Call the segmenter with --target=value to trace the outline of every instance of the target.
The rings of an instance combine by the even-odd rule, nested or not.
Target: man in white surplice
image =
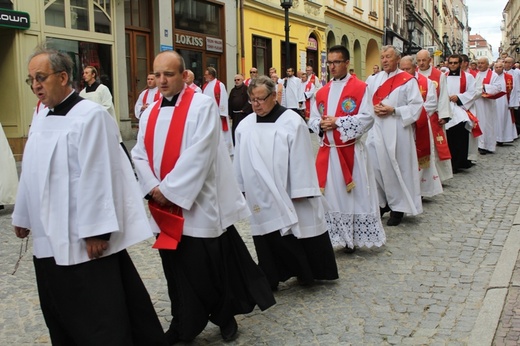
[[[27,82],[43,104],[47,106],[34,117],[24,153],[20,183],[12,219],[16,235],[21,238],[33,235],[33,261],[42,311],[49,330],[52,344],[69,345],[85,344],[98,345],[110,343],[125,344],[165,344],[164,333],[145,287],[125,248],[152,237],[146,214],[130,162],[119,144],[119,131],[115,122],[102,106],[80,97],[72,88],[73,62],[68,55],[57,51],[38,48],[29,61]]]
[[[160,94],[158,89],[156,85],[155,77],[153,73],[149,73],[147,76],[147,85],[146,89],[141,92],[135,104],[134,109],[134,116],[139,119],[143,111],[151,104],[159,99]]]
[[[515,62],[514,64],[514,59],[511,57],[506,57],[504,60],[504,72],[509,74],[513,76],[513,84],[519,85],[518,86],[517,90],[519,101],[520,99],[520,69],[518,68],[514,68]],[[518,134],[520,134],[520,106],[518,109],[514,109],[513,114],[514,112],[515,122],[515,126]]]
[[[477,67],[479,71],[475,77],[476,88],[474,108],[479,121],[479,125],[482,131],[482,135],[478,137],[478,150],[481,155],[495,152],[496,146],[496,100],[487,97],[489,96],[493,96],[501,91],[498,81],[498,75],[489,68],[489,61],[487,57],[482,57],[477,60]]]
[[[318,135],[320,146],[316,166],[320,186],[330,207],[326,214],[327,226],[333,246],[344,246],[347,253],[352,253],[358,247],[380,247],[385,243],[386,239],[379,212],[379,204],[374,174],[369,161],[362,136],[372,127],[374,122],[372,102],[364,82],[348,74],[350,54],[344,46],[338,45],[329,48],[327,59],[328,68],[333,79],[316,93],[316,101],[312,106],[309,128]],[[352,162],[352,166],[344,167],[343,162]],[[345,177],[352,177],[351,183],[345,182]]]
[[[449,71],[447,75],[447,87],[452,115],[452,119],[445,125],[450,151],[452,157],[451,161],[452,165],[453,173],[457,173],[462,169],[466,169],[473,166],[472,160],[477,160],[477,141],[472,132],[475,122],[469,118],[467,111],[474,113],[475,81],[473,76],[469,73],[462,70],[461,66],[462,58],[460,55],[452,55],[448,57]]]
[[[248,216],[250,212],[232,174],[232,163],[221,137],[220,118],[216,103],[208,96],[196,92],[183,82],[187,75],[183,58],[176,51],[165,51],[158,54],[154,61],[154,73],[162,95],[161,99],[146,109],[141,116],[137,142],[132,154],[142,193],[153,203],[170,213],[180,210],[184,223],[179,225],[182,236],[176,248],[160,248],[159,251],[168,287],[172,317],[166,336],[170,344],[192,340],[203,331],[209,320],[220,327],[221,335],[225,342],[237,337],[237,325],[234,315],[248,313],[257,305],[263,310],[274,304],[274,298],[263,273],[253,260],[233,224],[237,221]],[[154,232],[164,236],[169,230],[155,216],[149,219]]]
[[[446,75],[432,66],[432,59],[428,50],[420,50],[416,56],[416,61],[418,68],[418,72],[431,80],[436,88],[436,108],[433,114],[433,121],[438,121],[439,128],[438,131],[444,131],[444,139],[446,136],[444,126],[452,117],[449,96],[448,97]],[[446,143],[440,143],[436,141],[439,136],[434,135],[435,144],[433,148],[435,151],[435,163],[441,182],[445,181],[453,177],[451,162],[450,158],[446,159],[440,160],[437,145],[442,145]]]
[[[230,156],[233,156],[234,150],[231,129],[229,124],[228,95],[225,85],[221,81],[217,79],[217,73],[216,69],[212,67],[208,67],[204,74],[205,83],[202,88],[204,94],[211,97],[216,103],[218,108],[221,119],[221,134]]]
[[[400,52],[392,46],[383,46],[381,52],[381,62],[384,69],[369,80],[369,90],[374,105],[375,121],[374,125],[368,133],[367,142],[368,153],[374,169],[378,190],[381,213],[392,211],[386,225],[395,226],[400,223],[405,213],[415,215],[422,213],[422,207],[416,150],[413,125],[420,115],[423,102],[417,82],[413,77],[399,69]]]
[[[266,76],[261,76],[251,81],[248,91],[254,112],[240,122],[236,130],[235,138],[236,142],[234,162],[234,171],[241,189],[245,194],[247,202],[252,212],[250,220],[252,233],[259,264],[269,280],[272,289],[276,289],[278,284],[295,275],[302,284],[309,284],[315,280],[333,280],[338,278],[337,269],[333,250],[326,227],[323,200],[319,187],[313,161],[312,147],[306,122],[295,112],[276,103],[276,84]]]
[[[420,180],[421,196],[426,197],[431,197],[443,192],[443,189],[435,163],[435,147],[431,124],[431,118],[437,107],[436,89],[432,81],[418,72],[417,67],[411,56],[406,56],[400,59],[399,65],[400,69],[412,75],[417,79],[424,102],[423,106],[425,113],[421,113],[421,116],[425,115],[426,124],[428,129],[428,142],[425,141],[425,138],[420,138],[418,124],[416,124],[416,144],[419,143],[418,148],[421,148],[419,140],[429,144],[430,151],[429,160],[426,155],[426,160],[420,160],[426,162],[419,162],[419,174]]]

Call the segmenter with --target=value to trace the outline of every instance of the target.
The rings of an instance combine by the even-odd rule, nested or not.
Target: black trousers
[[[466,122],[462,122],[452,127],[446,131],[448,143],[450,151],[452,157],[451,161],[453,171],[458,170],[462,168],[467,168],[471,167],[471,162],[467,159],[468,155],[469,139],[470,134],[465,127]]]
[[[112,255],[76,265],[62,266],[56,264],[54,258],[33,259],[41,307],[53,345],[157,345],[167,345],[162,328],[145,287],[126,250]]]

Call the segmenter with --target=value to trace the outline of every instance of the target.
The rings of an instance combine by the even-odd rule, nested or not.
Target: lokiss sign
[[[28,13],[24,12],[7,10],[8,9],[0,9],[0,27],[6,27],[25,30],[30,28],[30,18]]]

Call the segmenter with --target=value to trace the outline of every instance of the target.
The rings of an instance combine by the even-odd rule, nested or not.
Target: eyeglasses
[[[262,98],[258,98],[252,99],[248,101],[251,104],[257,103],[260,104],[264,104],[266,101],[272,94],[268,94],[266,97]]]
[[[340,64],[345,62],[345,60],[336,60],[334,61],[328,61],[326,62],[327,66],[335,65],[334,66],[336,67],[340,65]]]
[[[451,61],[447,63],[450,65],[455,65],[460,63],[457,61]]]
[[[241,79],[234,79],[234,81],[241,81]]]
[[[250,71],[250,73],[258,73],[258,71]]]
[[[49,76],[63,72],[64,71],[57,71],[46,75],[42,74],[38,74],[34,77],[30,76],[25,80],[26,84],[32,87],[33,84],[36,79],[36,82],[40,84],[44,82]]]

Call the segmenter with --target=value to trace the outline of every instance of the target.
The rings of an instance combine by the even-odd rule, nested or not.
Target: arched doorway
[[[319,47],[317,36],[313,33],[312,32],[309,36],[307,45],[306,56],[306,65],[310,65],[315,73],[318,74],[320,64],[319,55],[319,50],[318,45]]]
[[[371,74],[372,74],[373,70],[372,69],[374,65],[378,65],[380,68],[380,49],[376,40],[372,39],[370,39],[367,45],[366,54],[366,74],[367,76]]]
[[[364,80],[364,71],[362,68],[362,57],[361,46],[359,40],[355,40],[354,43],[354,50],[353,54],[354,60],[354,66],[350,68],[354,68],[355,72],[359,78]]]
[[[329,31],[327,35],[327,50],[331,47],[337,44],[336,43],[336,42],[334,34],[332,31]]]
[[[341,41],[341,45],[345,47],[349,50],[349,53],[351,53],[350,51],[348,37],[345,35],[343,35]]]

